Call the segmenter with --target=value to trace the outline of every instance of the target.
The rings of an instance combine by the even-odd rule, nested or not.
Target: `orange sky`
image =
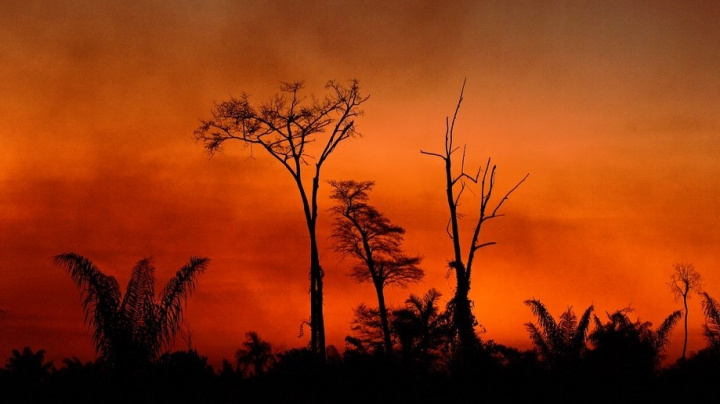
[[[444,231],[447,218],[441,161],[419,154],[419,150],[441,151],[445,116],[452,113],[464,77],[468,81],[455,139],[468,145],[468,166],[475,167],[491,155],[499,166],[497,190],[505,190],[529,171],[530,177],[505,206],[506,216],[487,227],[486,239],[499,241],[479,256],[471,294],[488,339],[525,349],[530,344],[522,323],[533,320],[522,300],[539,297],[556,316],[570,304],[579,312],[594,303],[598,314],[632,305],[640,318],[657,324],[679,306],[666,287],[674,262],[694,262],[710,295],[720,296],[719,247],[720,145],[720,8],[713,2],[526,2],[361,2],[352,6],[339,2],[188,1],[172,6],[159,2],[10,1],[0,6],[0,306],[8,314],[0,323],[0,359],[22,345],[45,349],[56,362],[67,356],[94,357],[89,331],[83,324],[78,291],[63,271],[51,265],[50,256],[72,251],[86,256],[125,285],[134,262],[153,255],[161,284],[194,254],[213,259],[186,308],[194,345],[214,363],[231,356],[250,329],[284,349],[304,345],[308,337],[297,338],[301,322],[309,316],[307,239],[298,197],[287,173],[266,155],[228,144],[227,153],[209,159],[191,134],[216,102],[246,91],[259,101],[276,91],[281,81],[305,79],[309,90],[320,94],[325,80],[357,77],[370,98],[357,125],[364,137],[344,143],[325,165],[324,179],[376,180],[371,201],[395,222],[407,228],[406,251],[424,256],[425,281],[406,290],[388,290],[389,302],[399,305],[407,295],[436,287],[449,298],[454,284],[444,277],[452,246]],[[321,189],[319,232],[326,278],[325,312],[329,343],[342,347],[354,305],[375,302],[371,286],[357,285],[345,275],[350,264],[330,250],[327,186]],[[703,348],[699,299],[691,300],[690,350]],[[671,356],[680,355],[682,331],[674,332]],[[471,220],[476,202],[468,197],[460,207]]]

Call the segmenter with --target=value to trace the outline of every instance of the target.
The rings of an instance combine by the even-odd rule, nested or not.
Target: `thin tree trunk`
[[[683,297],[685,310],[684,321],[684,343],[682,353],[682,359],[686,359],[686,351],[688,339],[688,314],[687,295],[687,291]]]
[[[456,291],[454,298],[454,312],[455,324],[460,340],[462,354],[463,358],[469,358],[474,352],[476,346],[477,338],[474,329],[474,317],[472,313],[470,301],[468,297],[470,285],[467,279],[458,280]]]
[[[321,361],[325,361],[325,339],[323,309],[323,272],[320,264],[317,244],[313,228],[311,239],[311,264],[310,269],[311,287],[310,291],[311,299],[311,318],[310,322],[311,332],[311,350],[320,357]]]
[[[325,363],[326,357],[326,346],[323,307],[323,280],[324,274],[320,264],[316,233],[317,214],[318,210],[317,203],[317,196],[319,187],[320,165],[316,165],[316,174],[313,178],[311,204],[311,216],[312,228],[310,229],[311,255],[311,323],[312,333],[316,343],[314,351],[319,357],[322,363]]]
[[[445,159],[446,179],[447,188],[446,194],[450,212],[450,216],[453,246],[455,259],[453,265],[456,275],[456,287],[454,299],[454,325],[460,339],[462,358],[469,358],[472,353],[472,349],[475,345],[476,337],[473,327],[473,317],[468,296],[470,288],[470,283],[466,273],[466,269],[462,259],[457,211],[457,207],[454,196],[451,158],[449,152]]]
[[[310,239],[310,290],[311,314],[310,318],[311,338],[310,348],[312,352],[318,356],[324,364],[326,357],[326,349],[323,310],[323,271],[320,264],[316,233],[317,205],[316,199],[319,186],[319,173],[317,173],[313,180],[313,187],[310,201],[308,200],[303,183],[300,177],[295,177],[296,183],[300,192]]]
[[[376,283],[375,287],[378,299],[379,311],[385,346],[385,350],[386,354],[391,355],[393,354],[392,345],[391,335],[384,296],[383,285]]]

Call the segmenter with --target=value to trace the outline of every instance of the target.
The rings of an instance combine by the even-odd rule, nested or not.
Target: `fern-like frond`
[[[571,307],[568,307],[566,311],[562,313],[559,319],[558,326],[558,341],[555,342],[559,344],[558,348],[564,348],[571,345],[574,338],[575,333],[577,326],[577,318],[574,312]]]
[[[559,330],[556,322],[546,308],[543,303],[536,299],[532,299],[523,302],[530,307],[533,314],[537,319],[538,323],[547,343],[551,346],[554,345],[558,338]]]
[[[704,328],[704,336],[705,336],[709,346],[714,349],[720,349],[720,306],[717,301],[710,296],[707,292],[702,292],[703,300],[701,303],[706,321]]]
[[[711,322],[717,325],[720,325],[720,306],[717,301],[710,296],[707,292],[702,292],[703,297],[703,301],[701,303],[703,310],[705,316],[708,322]]]
[[[655,346],[658,351],[659,352],[663,351],[667,345],[669,341],[669,335],[672,330],[682,316],[683,311],[678,310],[669,315],[658,328],[655,334]]]
[[[590,305],[585,311],[578,322],[573,339],[572,344],[576,349],[580,349],[584,348],[586,339],[588,334],[591,316],[594,309],[594,305]]]
[[[74,253],[65,253],[54,257],[54,264],[65,269],[75,283],[81,290],[81,299],[85,314],[85,322],[94,329],[93,339],[98,353],[104,358],[111,356],[121,334],[119,322],[119,308],[121,293],[117,282],[114,277],[103,274],[89,259]]]
[[[127,288],[120,307],[120,311],[127,320],[130,326],[134,328],[142,325],[144,320],[147,316],[147,310],[154,311],[154,301],[155,297],[154,286],[154,275],[155,269],[150,258],[145,258],[138,262],[133,269]],[[136,329],[135,332],[141,331]]]
[[[210,258],[191,257],[190,262],[177,271],[176,275],[170,280],[162,291],[158,298],[158,323],[160,331],[158,340],[163,344],[170,344],[179,326],[182,319],[183,310],[183,304],[194,289],[198,275],[205,271]]]
[[[526,323],[525,326],[530,336],[531,341],[536,348],[540,356],[543,360],[547,360],[551,355],[551,351],[541,331],[537,327],[534,323]]]

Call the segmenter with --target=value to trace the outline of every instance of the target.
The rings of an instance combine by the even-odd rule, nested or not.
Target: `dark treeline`
[[[434,287],[421,295],[412,294],[398,307],[385,300],[386,287],[405,287],[423,279],[422,256],[404,251],[405,228],[394,223],[369,201],[373,181],[331,180],[334,249],[352,260],[349,274],[360,283],[373,285],[378,304],[358,303],[344,347],[326,346],[323,291],[324,274],[316,232],[322,166],[341,143],[359,135],[354,124],[368,98],[360,93],[357,79],[346,85],[330,80],[326,97],[304,97],[302,82],[282,85],[281,92],[262,104],[252,104],[247,94],[216,105],[211,119],[204,120],[194,134],[211,155],[221,151],[227,141],[265,151],[287,170],[297,187],[307,227],[309,243],[310,340],[307,347],[278,352],[255,331],[249,331],[231,360],[225,359],[218,370],[209,365],[206,357],[192,347],[190,335],[186,335],[187,350],[172,351],[176,335],[182,331],[184,307],[201,274],[208,269],[209,258],[192,257],[156,295],[153,261],[148,257],[137,262],[123,294],[115,278],[104,273],[85,257],[71,252],[55,256],[55,264],[65,270],[79,289],[86,322],[91,329],[98,358],[87,363],[73,357],[56,364],[45,361],[45,352],[27,347],[13,350],[0,374],[2,402],[149,403],[207,402],[212,403],[273,402],[293,403],[402,402],[562,402],[585,403],[717,401],[720,372],[720,306],[701,286],[701,278],[691,264],[676,264],[669,290],[684,306],[656,325],[633,317],[631,307],[598,314],[591,305],[578,317],[571,307],[555,318],[538,299],[524,301],[535,320],[524,325],[534,349],[521,350],[483,339],[470,295],[473,273],[478,271],[477,255],[482,248],[497,244],[485,235],[486,222],[503,216],[501,207],[529,176],[525,176],[504,192],[495,189],[496,168],[488,158],[486,165],[473,172],[465,170],[465,148],[454,145],[454,128],[463,97],[462,90],[452,118],[447,117],[443,151],[421,153],[442,160],[448,213],[447,231],[454,249],[445,271],[456,280],[454,294],[441,306],[441,295]],[[707,346],[698,352],[687,354],[687,300],[692,294],[701,296]],[[459,209],[461,199],[468,188],[474,188],[476,213],[467,236],[460,231],[464,215]],[[685,335],[681,358],[663,368],[670,335],[681,323]]]
[[[255,332],[248,332],[232,360],[224,359],[221,368],[210,367],[205,356],[193,349],[166,352],[151,360],[129,366],[115,357],[106,356],[87,362],[70,357],[57,364],[45,361],[44,351],[26,348],[14,350],[0,373],[0,387],[7,402],[101,402],[122,403],[207,402],[230,403],[255,402],[293,402],[306,403],[329,402],[529,402],[538,400],[556,402],[686,402],[699,399],[715,400],[718,394],[716,382],[720,376],[720,306],[706,293],[702,294],[706,320],[706,348],[661,367],[670,334],[683,316],[681,311],[673,312],[658,326],[633,318],[629,307],[598,316],[591,305],[578,318],[571,307],[555,319],[538,299],[525,301],[537,321],[525,324],[534,349],[520,350],[488,340],[482,341],[472,358],[460,358],[460,342],[449,323],[452,311],[439,308],[439,293],[432,289],[422,296],[411,295],[403,306],[388,310],[394,354],[389,356],[377,310],[360,305],[342,353],[330,344],[324,364],[308,347],[277,352]]]

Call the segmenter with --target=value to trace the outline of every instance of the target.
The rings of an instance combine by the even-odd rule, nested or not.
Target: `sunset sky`
[[[319,1],[8,1],[0,4],[0,308],[8,313],[0,322],[0,361],[26,344],[57,361],[72,355],[88,360],[95,358],[90,331],[84,324],[78,289],[50,257],[67,251],[85,255],[124,286],[135,263],[147,255],[155,259],[159,289],[191,256],[208,256],[212,261],[185,308],[194,346],[214,364],[231,356],[252,329],[281,349],[306,346],[310,332],[298,338],[301,323],[309,317],[308,239],[297,191],[286,171],[267,155],[229,142],[224,153],[210,158],[192,134],[216,103],[246,92],[258,103],[278,91],[282,81],[306,80],[307,93],[323,94],[325,81],[359,78],[362,92],[370,96],[356,125],[362,137],[343,142],[324,166],[323,180],[375,180],[370,202],[407,231],[405,252],[424,256],[425,281],[406,289],[388,289],[388,302],[399,306],[410,293],[421,294],[433,286],[443,292],[443,306],[452,293],[455,281],[445,277],[453,249],[444,229],[448,218],[442,162],[419,151],[442,151],[446,116],[452,114],[464,79],[468,80],[456,130],[456,143],[467,145],[467,168],[475,168],[491,157],[498,166],[497,191],[507,190],[527,173],[531,176],[503,206],[505,215],[488,226],[482,240],[499,243],[480,251],[472,284],[475,313],[486,330],[482,338],[523,349],[531,347],[524,323],[534,320],[524,300],[538,297],[556,317],[570,305],[578,314],[594,303],[598,316],[632,305],[632,317],[657,324],[680,306],[666,286],[675,262],[692,262],[703,277],[705,291],[720,298],[720,6],[716,2],[654,1],[641,2]],[[325,276],[325,311],[328,341],[342,351],[355,305],[376,303],[371,284],[357,284],[347,276],[352,261],[332,251],[329,187],[324,182],[320,192],[320,247]],[[704,347],[699,297],[690,299],[690,352]],[[460,208],[469,227],[477,210],[477,193],[466,193]],[[676,359],[682,346],[682,326],[674,330],[669,359]]]

